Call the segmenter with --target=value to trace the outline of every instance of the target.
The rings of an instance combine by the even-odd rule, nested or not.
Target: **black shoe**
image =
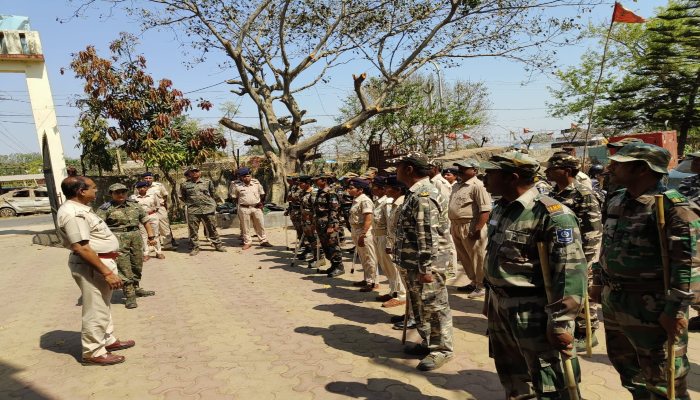
[[[475,285],[470,283],[471,284],[465,285],[467,286],[458,287],[457,290],[461,292],[471,293],[472,292],[476,289],[476,287]]]
[[[407,329],[415,329],[416,327],[416,323],[414,319],[409,319],[408,322]],[[394,324],[393,329],[398,330],[403,330],[403,321],[401,321]]]
[[[403,322],[405,317],[404,315],[399,315],[401,316],[393,316],[390,318],[390,322],[393,323]]]
[[[309,253],[309,251],[305,249],[305,250],[298,254],[296,258],[301,261],[306,261],[307,256]]]
[[[338,268],[334,269],[326,275],[330,278],[336,277],[341,275],[345,274],[345,272],[343,268]]]
[[[404,353],[406,354],[418,356],[426,356],[430,353],[430,349],[427,347],[421,344],[412,344],[414,345],[409,345],[404,347]]]
[[[318,273],[321,274],[327,275],[334,271],[334,268],[332,267],[329,268],[324,270],[318,269]],[[310,264],[310,268],[312,266],[313,264]]]
[[[356,248],[355,246],[352,247],[347,249],[346,251],[351,254],[353,254]]]

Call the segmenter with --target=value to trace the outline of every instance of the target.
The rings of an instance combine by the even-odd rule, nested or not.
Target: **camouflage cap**
[[[475,159],[471,158],[469,159],[461,160],[454,163],[453,165],[458,166],[456,167],[471,168],[479,168],[480,164],[480,162]]]
[[[386,168],[382,171],[389,173],[390,174],[395,174],[396,172],[396,167],[392,166],[390,166]]]
[[[507,152],[492,156],[488,161],[479,163],[480,168],[488,170],[505,170],[518,173],[524,176],[534,176],[540,168],[539,162],[535,159],[526,154],[516,151],[509,151]]]
[[[441,160],[436,159],[433,159],[429,160],[429,165],[436,168],[441,169],[442,169],[443,165],[443,161]]]
[[[612,142],[608,142],[607,145],[608,148],[616,148],[618,149],[623,147],[628,144],[633,143],[644,143],[642,139],[631,137],[627,137],[618,141]]]
[[[299,175],[299,176],[295,178],[298,179],[299,182],[306,183],[311,183],[312,179],[313,178],[309,175]]]
[[[121,183],[115,183],[111,185],[110,185],[108,190],[111,192],[122,190],[128,190],[127,186]]]
[[[353,172],[347,172],[347,173],[343,175],[340,179],[350,179],[356,177],[360,176],[359,175]]]
[[[388,161],[393,164],[398,164],[403,162],[417,167],[427,169],[431,165],[427,156],[420,152],[414,151]]]
[[[576,157],[565,152],[558,152],[548,159],[549,160],[545,163],[545,167],[550,168],[569,168],[579,170],[581,166],[580,160]]]
[[[312,177],[313,180],[322,179],[332,179],[336,177],[333,174],[325,172],[319,172]]]
[[[186,167],[184,172],[185,174],[190,172],[193,171],[199,171],[199,168],[197,166],[193,166],[191,165]]]
[[[644,161],[652,170],[663,174],[668,174],[668,167],[671,156],[669,151],[664,148],[648,143],[632,143],[627,145],[626,145],[616,152],[616,154],[609,157],[609,159],[618,162]]]

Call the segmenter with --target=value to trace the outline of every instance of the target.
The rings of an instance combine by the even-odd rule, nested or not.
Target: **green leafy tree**
[[[110,44],[111,55],[109,59],[100,57],[92,45],[74,56],[70,66],[77,76],[85,81],[84,90],[85,96],[77,100],[76,104],[81,109],[78,125],[81,129],[79,137],[83,150],[83,160],[96,154],[103,167],[113,164],[114,157],[109,153],[109,146],[119,146],[131,159],[142,160],[149,166],[157,166],[174,189],[178,188],[171,172],[191,163],[200,163],[217,154],[217,149],[226,148],[226,141],[220,131],[215,128],[200,128],[196,122],[187,120],[184,114],[191,106],[190,100],[184,97],[181,91],[174,89],[171,80],[163,79],[156,83],[146,71],[146,58],[142,55],[133,55],[136,37],[122,33],[119,39]],[[208,109],[212,106],[208,101],[199,99],[199,108]],[[173,189],[172,204],[178,204],[177,191]]]
[[[351,148],[368,150],[370,142],[381,142],[384,148],[389,148],[417,150],[430,154],[438,154],[442,151],[443,139],[446,135],[454,135],[455,139],[448,139],[455,142],[474,128],[484,125],[488,120],[488,110],[489,104],[487,87],[482,83],[458,82],[442,90],[442,99],[438,98],[439,94],[434,81],[416,74],[395,88],[385,103],[391,106],[406,106],[394,112],[376,116],[354,130],[348,137]],[[348,96],[337,120],[342,121],[357,113],[361,106],[356,96]],[[385,91],[384,83],[378,79],[371,79],[366,86],[365,90],[369,100],[379,96]],[[478,134],[468,134],[475,139],[481,139]]]
[[[670,1],[668,7],[659,9],[657,16],[644,24],[622,24],[614,27],[605,76],[601,81],[599,99],[594,110],[593,127],[606,129],[611,134],[632,130],[650,130],[675,129],[678,133],[678,152],[682,154],[689,134],[700,124],[700,109],[697,98],[700,85],[700,6],[690,1]],[[581,122],[586,122],[602,54],[590,51],[583,55],[581,65],[556,73],[562,86],[550,89],[556,101],[548,105],[550,114],[556,117],[572,117]],[[599,27],[591,31],[600,37],[608,31]]]
[[[285,173],[298,169],[309,153],[326,141],[345,135],[375,116],[394,112],[406,105],[389,105],[393,91],[409,77],[431,62],[452,65],[462,60],[483,57],[507,58],[524,63],[527,68],[542,68],[553,64],[552,47],[567,44],[579,27],[577,20],[601,0],[415,0],[390,1],[380,0],[207,0],[153,0],[138,2],[103,0],[113,6],[121,7],[142,19],[146,29],[168,27],[179,33],[205,58],[209,52],[218,51],[227,57],[235,75],[228,82],[235,87],[234,93],[250,101],[258,109],[258,124],[248,125],[224,117],[219,122],[229,129],[253,137],[252,145],[261,145],[273,168],[272,199],[279,203],[285,194]],[[306,135],[302,127],[315,122],[300,101],[304,92],[329,79],[329,70],[351,62],[362,62],[362,69],[371,68],[383,83],[385,92],[369,100],[363,88],[364,72],[353,75],[354,89],[360,106],[355,114],[336,124]],[[80,14],[96,0],[77,0],[81,5],[75,13]],[[568,8],[567,17],[558,17],[552,9]]]

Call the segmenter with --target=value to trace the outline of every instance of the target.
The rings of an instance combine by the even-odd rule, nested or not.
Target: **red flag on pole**
[[[616,2],[614,8],[614,14],[613,12],[612,22],[629,23],[644,23],[646,20],[623,7],[620,3]]]
[[[447,138],[452,140],[456,140],[457,136],[456,137],[456,133],[452,132],[454,133],[451,133],[447,134]]]
[[[533,131],[527,128],[523,128],[523,134],[533,133],[531,132]]]
[[[463,139],[467,140],[472,139],[470,138],[472,137],[467,134],[462,134]]]

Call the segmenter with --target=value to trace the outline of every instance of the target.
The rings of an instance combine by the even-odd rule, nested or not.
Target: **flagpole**
[[[614,11],[610,24],[605,41],[599,74],[598,78],[594,87],[593,97],[588,117],[588,125],[585,134],[585,138],[584,149],[582,159],[582,167],[584,166],[587,155],[589,137],[592,126],[592,122],[596,100],[598,95],[600,82],[604,71],[605,62],[607,57],[607,53],[609,41],[614,22]],[[576,139],[577,132],[572,139],[572,142]]]

